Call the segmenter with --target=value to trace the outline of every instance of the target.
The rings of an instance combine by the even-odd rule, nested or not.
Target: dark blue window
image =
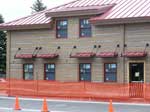
[[[24,64],[23,67],[23,79],[26,80],[33,80],[33,64]]]
[[[91,81],[91,64],[87,64],[83,63],[79,65],[80,79],[80,81]]]
[[[45,64],[45,80],[55,80],[55,64]]]
[[[57,38],[67,38],[68,34],[67,33],[68,25],[68,21],[66,20],[58,20],[56,23],[56,28],[57,32],[56,30],[57,34],[56,32]]]
[[[105,64],[105,82],[116,82],[117,80],[117,64],[116,63],[112,63],[110,64]]]
[[[90,24],[88,19],[80,19],[80,37],[91,37],[92,33],[91,32],[91,24]]]

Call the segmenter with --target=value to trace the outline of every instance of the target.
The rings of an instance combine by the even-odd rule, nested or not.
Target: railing
[[[4,94],[4,93],[10,96],[27,96],[44,97],[63,98],[72,98],[91,99],[99,99],[103,98],[112,99],[122,99],[137,98],[141,98],[150,99],[150,93],[149,95],[150,89],[150,84],[136,83],[125,84],[117,83],[104,83],[84,82],[65,82],[49,81],[41,80],[27,81],[14,79],[10,79],[3,82],[0,82],[0,94]]]

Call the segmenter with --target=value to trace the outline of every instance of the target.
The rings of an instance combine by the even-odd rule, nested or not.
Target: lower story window
[[[89,64],[81,63],[83,64],[79,64],[79,69],[80,81],[91,81],[91,64]]]
[[[116,82],[117,80],[117,64],[115,63],[106,63],[108,64],[104,64],[104,73],[105,77],[104,81],[107,82]]]
[[[23,67],[23,79],[26,80],[33,80],[33,64],[24,64]]]
[[[45,80],[55,80],[55,64],[45,64]]]

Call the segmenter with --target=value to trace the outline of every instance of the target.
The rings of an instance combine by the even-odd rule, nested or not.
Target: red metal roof
[[[95,53],[91,52],[79,52],[77,53],[76,53],[72,55],[70,55],[70,58],[91,58],[95,56]]]
[[[96,6],[102,6],[114,4],[116,5],[113,7],[108,11],[102,15],[100,15],[91,19],[91,21],[97,21],[112,20],[116,19],[133,18],[137,18],[141,17],[145,19],[147,19],[147,17],[150,17],[150,0],[77,0],[73,2],[71,2],[69,3],[64,5],[40,12],[36,13],[26,17],[13,21],[6,23],[4,23],[0,25],[0,29],[5,29],[3,28],[9,29],[9,27],[23,26],[26,25],[45,25],[50,23],[51,21],[51,17],[47,17],[46,18],[45,13],[53,11],[57,11],[71,9],[71,8],[76,9],[76,8],[83,9],[81,8],[85,9],[85,7]],[[35,26],[38,27],[40,26]]]
[[[93,21],[98,21],[113,20],[115,19],[118,20],[126,18],[141,18],[145,17],[145,18],[150,16],[150,0],[112,0],[110,1],[115,1],[116,5],[117,6],[115,6],[110,10],[106,13],[101,16],[96,17],[91,19]],[[111,0],[107,0],[109,1]]]
[[[29,59],[33,58],[33,54],[17,54],[16,53],[15,58],[20,59]]]
[[[118,55],[118,53],[116,52],[101,52],[97,54],[96,53],[96,57],[103,58],[111,58],[119,56]]]
[[[52,58],[56,58],[60,55],[53,53],[55,54],[38,54],[37,53],[36,58],[44,58],[48,59]]]
[[[134,52],[127,52],[123,53],[123,56],[126,57],[130,58],[139,57],[143,57],[147,56],[147,53],[143,51],[138,51],[140,52],[136,51],[132,51]]]

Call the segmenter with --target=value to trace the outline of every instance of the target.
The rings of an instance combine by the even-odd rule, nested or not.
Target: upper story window
[[[56,34],[57,38],[67,38],[68,34],[67,31],[68,33],[67,29],[68,31],[68,21],[66,20],[57,20],[56,23]]]
[[[23,79],[26,80],[33,80],[33,64],[24,64],[23,69]]]
[[[90,24],[88,19],[80,19],[80,37],[91,37],[92,34],[91,29],[91,24]]]
[[[115,63],[106,63],[108,64],[104,64],[104,69],[105,67],[104,71],[105,69],[104,73],[105,71],[104,75],[105,73],[105,77],[104,81],[107,82],[116,82],[117,80],[117,64]]]

